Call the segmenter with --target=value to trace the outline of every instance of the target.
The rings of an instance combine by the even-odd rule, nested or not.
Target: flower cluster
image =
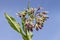
[[[37,9],[35,8],[30,8],[21,12],[17,13],[19,14],[17,15],[23,19],[26,19],[24,21],[24,25],[28,31],[33,31],[33,28],[36,28],[37,32],[39,28],[42,29],[43,25],[47,18],[50,18],[47,16],[48,12],[47,11],[41,12],[37,12],[43,8],[41,7],[38,8]],[[33,22],[35,18],[36,23],[33,23]],[[28,15],[28,18],[26,18],[26,15]]]
[[[47,11],[40,13],[37,14],[35,20],[36,18],[36,25],[35,23],[36,29],[37,31],[39,27],[41,30],[42,28],[44,23],[48,17],[47,15],[46,17]]]

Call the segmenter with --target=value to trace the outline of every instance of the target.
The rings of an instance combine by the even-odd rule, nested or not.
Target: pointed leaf
[[[12,17],[10,16],[6,13],[4,14],[8,22],[12,28],[18,32],[20,32],[21,34],[22,31],[20,27],[20,24],[16,22],[16,20]]]

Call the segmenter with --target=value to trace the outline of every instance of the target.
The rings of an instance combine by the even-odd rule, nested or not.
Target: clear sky
[[[48,16],[49,14],[49,18],[45,23],[43,29],[38,31],[34,30],[33,33],[34,36],[33,36],[32,40],[60,40],[60,0],[30,0],[31,4],[30,5],[31,7],[38,8],[40,6],[42,6],[44,9],[45,10],[49,11]],[[27,4],[28,0],[0,0],[0,40],[22,40],[22,39],[21,35],[20,35],[15,31],[11,28],[7,22],[7,21],[4,16],[4,12],[6,12],[10,15],[14,17],[18,22],[20,22],[20,18],[18,17],[16,17],[16,13],[22,10],[24,10],[24,8],[27,8]]]

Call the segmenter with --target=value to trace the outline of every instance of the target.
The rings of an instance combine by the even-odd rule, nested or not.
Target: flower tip
[[[42,27],[38,27],[41,29],[42,29]]]
[[[40,7],[39,6],[37,10],[39,10],[43,9],[41,6]]]
[[[48,14],[48,11],[44,11],[44,12],[41,13],[43,14]]]
[[[39,30],[37,26],[36,28],[37,32]]]

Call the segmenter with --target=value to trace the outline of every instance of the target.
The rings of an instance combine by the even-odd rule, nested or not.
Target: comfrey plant
[[[47,16],[47,13],[48,13],[47,11],[43,11],[41,12],[40,10],[42,10],[42,7],[39,7],[39,8],[30,8],[29,5],[28,8],[20,12],[17,13],[17,16],[19,16],[21,19],[22,22],[21,23],[22,24],[22,27],[20,27],[20,24],[18,22],[16,22],[16,20],[12,16],[10,16],[7,13],[4,14],[5,15],[5,17],[10,25],[16,31],[22,35],[23,40],[32,40],[32,37],[33,37],[32,31],[33,32],[33,29],[36,28],[36,29],[38,31],[39,29],[42,29],[43,26],[45,21],[47,20],[47,18],[50,18]],[[28,2],[29,3],[29,2]],[[40,12],[39,12],[40,11]]]

